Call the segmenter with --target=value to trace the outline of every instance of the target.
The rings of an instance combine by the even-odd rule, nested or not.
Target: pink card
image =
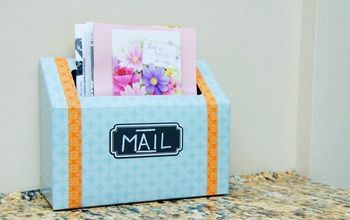
[[[177,28],[155,27],[108,24],[95,23],[94,28],[94,92],[95,96],[127,95],[160,94],[171,94],[196,95],[196,41],[195,30],[186,28]],[[134,76],[129,80],[127,75],[131,70]],[[164,77],[158,77],[160,70],[164,75]],[[125,79],[129,85],[124,86]],[[143,82],[140,91],[140,82]],[[152,77],[153,72],[156,77]]]

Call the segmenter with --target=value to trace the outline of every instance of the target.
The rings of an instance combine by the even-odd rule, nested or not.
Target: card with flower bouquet
[[[196,94],[196,78],[195,74],[196,62],[195,39],[195,33],[194,29],[158,27],[103,24],[94,23],[94,86],[95,96],[108,95],[122,96],[131,95],[192,95]]]
[[[162,31],[119,30],[112,30],[112,37],[113,59],[113,95],[166,95],[181,94],[181,73],[180,50],[180,37],[178,32]]]

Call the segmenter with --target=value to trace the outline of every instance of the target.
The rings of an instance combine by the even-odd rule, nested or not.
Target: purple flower
[[[150,65],[143,68],[143,74],[142,79],[146,87],[146,91],[152,94],[159,95],[164,93],[168,91],[168,89],[169,89],[167,85],[169,82],[169,77],[164,75],[164,68],[160,67],[157,67],[152,64],[150,64]]]

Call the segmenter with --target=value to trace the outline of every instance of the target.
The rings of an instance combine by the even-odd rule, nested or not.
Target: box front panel
[[[115,97],[109,101],[105,99],[99,103],[95,100],[92,105],[91,99],[82,99],[82,134],[83,140],[82,153],[82,174],[83,178],[82,187],[82,206],[88,206],[143,201],[173,198],[179,198],[206,195],[207,163],[207,113],[203,96],[171,97],[160,96],[158,97]],[[148,156],[133,154],[131,158],[116,158],[110,151],[110,131],[117,124],[137,124],[144,125],[144,123],[171,124],[176,123],[182,127],[182,150],[176,155],[164,155]],[[158,132],[146,135],[142,140],[142,133],[129,134],[124,141],[131,142],[125,148],[136,146],[137,150],[146,150],[161,147],[153,145],[167,145],[167,133]],[[150,133],[153,125],[150,125]]]
[[[62,89],[65,84],[73,88],[70,76],[70,71],[74,66],[73,60],[45,58],[42,62],[43,78],[50,105],[44,101],[44,105],[48,106],[50,113],[49,138],[41,142],[50,147],[43,150],[44,154],[51,154],[45,162],[53,165],[41,168],[45,171],[44,185],[52,188],[52,199],[51,203],[54,209],[61,209],[144,201],[173,198],[179,198],[228,193],[230,106],[229,102],[210,72],[209,68],[205,62],[198,62],[203,87],[211,97],[209,100],[207,95],[191,96],[101,97],[86,98],[70,97],[69,89]],[[81,117],[73,117],[76,110],[81,111]],[[73,146],[79,147],[77,152]],[[60,67],[56,68],[57,61]],[[70,108],[67,99],[71,102]],[[208,160],[209,155],[213,160]],[[47,194],[48,200],[51,196]],[[78,102],[72,104],[74,100]],[[69,131],[79,131],[74,133]]]

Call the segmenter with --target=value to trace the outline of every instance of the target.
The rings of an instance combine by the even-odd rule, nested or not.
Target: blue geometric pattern
[[[82,207],[132,202],[200,196],[206,195],[207,163],[207,112],[205,98],[201,95],[193,96],[160,96],[126,97],[79,97],[82,111]],[[41,59],[42,94],[41,92],[42,128],[41,146],[43,155],[42,174],[42,188],[53,192],[45,194],[54,209],[63,209],[68,208],[68,157],[67,104],[53,58]],[[116,159],[109,152],[109,131],[115,124],[132,123],[161,123],[164,122],[178,122],[183,129],[183,150],[176,156]],[[230,109],[228,100],[213,77],[206,63],[199,60],[198,65],[201,72],[214,95],[218,104],[219,123],[218,158],[218,194],[228,193],[229,150]],[[69,59],[70,68],[74,68],[74,60]]]
[[[90,98],[81,98],[82,113],[83,153],[83,206],[88,206],[162,199],[206,195],[206,158],[207,152],[206,147],[206,109],[202,107],[205,103],[204,97],[188,96],[184,97],[174,96],[169,97],[159,96],[148,96],[144,97],[95,97],[92,104]],[[109,152],[109,131],[115,124],[134,123],[153,123],[176,122],[183,128],[183,149],[178,156],[143,158],[115,159]]]

